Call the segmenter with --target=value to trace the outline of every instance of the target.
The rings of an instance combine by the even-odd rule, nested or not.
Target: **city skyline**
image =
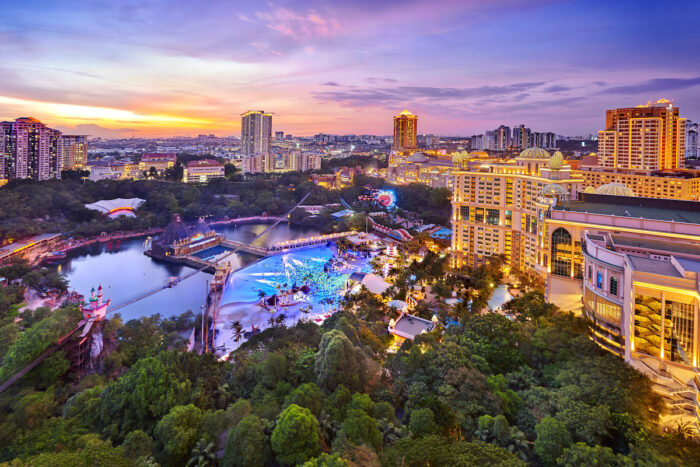
[[[201,133],[240,134],[240,114],[251,108],[263,108],[275,113],[275,129],[304,136],[320,132],[391,135],[391,116],[405,108],[421,117],[421,133],[468,136],[505,124],[540,128],[566,135],[595,133],[604,126],[599,109],[633,106],[662,98],[672,100],[689,120],[700,117],[700,64],[695,58],[700,41],[692,26],[697,18],[689,1],[665,5],[649,2],[534,2],[505,1],[492,3],[439,1],[426,5],[421,2],[338,2],[292,1],[240,7],[221,2],[154,2],[85,3],[72,1],[6,5],[0,24],[3,84],[0,90],[1,120],[32,116],[65,132],[107,137],[195,135]],[[666,24],[673,24],[673,34],[646,34]]]

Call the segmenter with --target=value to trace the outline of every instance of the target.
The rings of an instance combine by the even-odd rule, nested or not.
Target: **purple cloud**
[[[555,85],[542,89],[546,92],[555,93],[567,91],[569,91],[573,88],[567,86],[559,85]]]
[[[331,91],[313,92],[314,97],[319,100],[336,102],[348,106],[358,107],[375,106],[426,99],[433,100],[462,100],[472,98],[515,96],[516,100],[522,100],[522,92],[542,86],[546,82],[526,82],[497,86],[484,86],[469,88],[412,86],[400,86],[392,88],[362,89],[348,89],[340,91]]]
[[[631,95],[644,93],[686,89],[700,84],[700,76],[693,78],[667,78],[653,79],[630,85],[617,86],[609,88],[600,92],[603,94],[629,94]]]

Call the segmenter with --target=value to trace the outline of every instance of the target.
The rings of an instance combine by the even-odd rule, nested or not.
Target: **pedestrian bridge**
[[[329,234],[302,238],[276,243],[271,246],[267,249],[268,255],[284,253],[295,250],[313,247],[325,244],[330,241],[348,237],[357,233],[353,231],[342,232]]]
[[[266,248],[242,242],[227,239],[222,241],[221,245],[230,249],[244,251],[261,256],[269,256],[284,253],[291,251],[313,247],[326,244],[327,242],[347,237],[355,234],[357,232],[351,231],[335,233],[301,238],[276,243]]]

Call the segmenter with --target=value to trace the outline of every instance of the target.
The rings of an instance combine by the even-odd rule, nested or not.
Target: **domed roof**
[[[636,196],[634,192],[629,188],[625,185],[620,183],[609,183],[600,186],[594,190],[596,194],[609,195],[619,196],[634,197]]]
[[[549,160],[549,161],[548,165],[550,169],[558,170],[562,169],[564,162],[563,154],[560,151],[556,151]]]
[[[541,148],[534,147],[523,150],[518,157],[521,159],[531,159],[546,160],[550,159],[551,155],[546,150]]]
[[[428,157],[424,154],[420,152],[416,152],[407,157],[406,160],[408,162],[422,163],[428,161]]]
[[[455,163],[460,163],[463,161],[464,157],[464,153],[459,151],[457,151],[452,154],[452,162]]]
[[[584,193],[594,193],[596,192],[595,188],[591,186],[588,186],[584,189]]]
[[[548,195],[563,196],[568,195],[567,189],[561,185],[552,183],[553,184],[548,184],[543,187],[540,191],[540,195]]]
[[[469,155],[474,158],[488,158],[489,156],[489,154],[485,151],[474,151],[469,154]]]

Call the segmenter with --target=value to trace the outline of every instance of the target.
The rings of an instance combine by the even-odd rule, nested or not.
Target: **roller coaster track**
[[[209,266],[204,267],[190,271],[175,282],[165,282],[161,285],[145,290],[122,301],[115,305],[111,306],[108,312],[111,313],[156,294],[168,288],[170,288],[185,280],[190,278],[203,271]],[[306,200],[312,194],[311,190],[291,209],[284,215],[279,217],[275,222],[270,225],[259,234],[250,240],[251,243],[264,235],[276,226],[286,218]],[[243,248],[239,247],[230,251],[221,257],[217,259],[217,263],[236,253]]]

